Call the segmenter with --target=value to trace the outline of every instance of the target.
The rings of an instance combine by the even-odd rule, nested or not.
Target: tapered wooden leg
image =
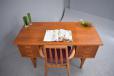
[[[67,76],[70,76],[70,65],[68,63],[67,68]]]
[[[46,65],[45,66],[45,76],[47,76],[48,72],[48,69]]]
[[[80,67],[81,69],[85,61],[85,58],[80,58],[81,62]]]
[[[36,58],[31,58],[31,60],[33,64],[34,68],[36,68]]]

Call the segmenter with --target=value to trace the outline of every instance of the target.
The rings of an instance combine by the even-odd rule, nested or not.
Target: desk
[[[14,42],[15,42],[15,43],[19,49],[20,53],[22,56],[23,57],[29,57],[31,60],[35,68],[36,66],[36,58],[39,57],[40,57],[39,52],[39,48],[44,45],[47,44],[51,44],[66,45],[70,45],[76,47],[76,50],[75,57],[80,58],[81,62],[80,68],[82,68],[83,65],[86,58],[94,58],[98,49],[101,44],[102,46],[102,42],[95,28],[95,27],[91,26],[93,27],[82,27],[80,23],[78,22],[33,22],[28,28],[24,28],[24,27],[21,29]],[[51,29],[62,29],[71,30],[72,32],[73,41],[71,42],[45,42],[43,41],[45,33],[46,30],[50,30]]]

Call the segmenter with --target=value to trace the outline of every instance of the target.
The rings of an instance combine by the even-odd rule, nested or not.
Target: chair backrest
[[[54,64],[66,64],[68,61],[68,51],[67,46],[59,45],[45,45],[44,48],[44,52],[45,60],[47,63]]]

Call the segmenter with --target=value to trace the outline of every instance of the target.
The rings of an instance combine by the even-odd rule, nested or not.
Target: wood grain
[[[91,26],[93,27],[82,27],[79,22],[33,22],[31,26],[27,28],[25,28],[23,27],[20,31],[15,40],[15,44],[18,45],[37,45],[52,44],[57,44],[61,45],[59,44],[70,45],[102,45],[102,42],[95,28],[96,27]],[[43,41],[45,33],[46,30],[50,30],[48,29],[63,29],[70,30],[72,31],[73,41],[71,42],[45,42]]]

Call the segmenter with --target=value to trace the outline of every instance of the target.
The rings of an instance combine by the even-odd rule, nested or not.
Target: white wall
[[[98,16],[99,16],[113,20],[114,20],[114,0],[70,0],[70,8],[80,11],[84,12]]]
[[[64,0],[65,2],[65,8],[70,8],[70,0]]]
[[[8,55],[8,54],[13,52],[10,51],[9,53],[8,49],[12,49],[11,48],[13,44],[13,40],[14,40],[16,36],[23,24],[22,18],[24,14],[25,15],[28,12],[30,12],[32,16],[32,20],[35,21],[59,21],[61,18],[63,12],[64,6],[64,0],[0,0],[0,59],[3,56]]]

